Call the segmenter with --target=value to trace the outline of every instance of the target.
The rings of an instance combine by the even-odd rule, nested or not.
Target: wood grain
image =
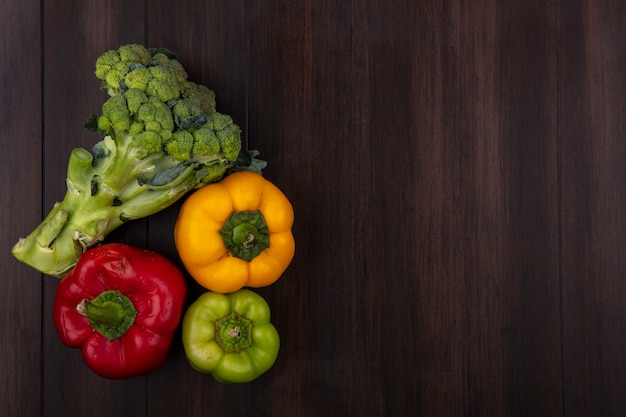
[[[455,19],[447,3],[425,5],[418,2],[403,2],[382,15],[377,4],[368,1],[363,8],[355,8],[353,41],[354,93],[355,222],[355,324],[354,415],[454,415],[460,410],[458,402],[458,381],[462,361],[456,313],[457,305],[454,266],[454,188],[455,107]]]
[[[558,415],[560,411],[561,384],[560,375],[561,352],[558,266],[557,153],[557,46],[558,10],[554,1],[532,7],[526,2],[492,2],[460,9],[459,110],[456,180],[456,272],[462,284],[466,338],[468,409],[471,415],[481,415],[490,409],[498,415]],[[482,24],[476,28],[475,23],[480,17]]]
[[[8,0],[0,12],[2,81],[0,139],[7,156],[0,178],[5,193],[0,218],[2,317],[0,372],[6,382],[0,389],[0,407],[17,416],[204,416],[497,416],[619,416],[626,410],[624,378],[626,237],[625,98],[626,84],[626,4],[597,0],[527,2],[522,0],[424,1],[179,1],[119,1],[93,2]],[[88,371],[78,351],[61,346],[50,317],[58,280],[38,274],[11,258],[10,246],[30,231],[64,193],[67,160],[72,147],[90,148],[100,137],[83,129],[83,121],[106,100],[93,73],[96,56],[131,41],[174,50],[192,78],[214,89],[219,109],[242,127],[245,144],[270,162],[264,174],[284,191],[295,207],[296,256],[281,281],[257,291],[267,299],[282,340],[278,362],[266,375],[250,384],[222,385],[190,368],[178,341],[166,364],[150,376],[122,381],[105,381]],[[181,202],[155,216],[126,224],[108,238],[159,251],[181,266],[171,236]],[[190,304],[203,290],[188,277]]]
[[[35,227],[40,222],[42,199],[42,152],[41,139],[42,115],[41,70],[42,66],[40,12],[37,1],[28,0],[18,1],[9,0],[3,3],[0,13],[0,80],[1,84],[0,103],[0,145],[3,150],[2,172],[0,178],[3,193],[0,203],[0,292],[5,299],[0,303],[0,315],[3,323],[0,332],[0,374],[4,380],[0,387],[0,407],[5,410],[13,410],[16,417],[40,415],[44,405],[40,401],[42,390],[40,370],[42,366],[41,326],[42,314],[42,281],[38,273],[14,261],[10,250],[25,230]]]
[[[561,176],[560,197],[563,321],[564,413],[570,416],[603,415],[618,415],[626,411],[626,400],[622,394],[626,389],[623,377],[626,361],[623,354],[626,337],[623,296],[626,292],[624,273],[626,269],[626,218],[624,209],[626,201],[626,144],[624,140],[626,105],[625,46],[626,38],[626,5],[621,2],[576,1],[561,11],[560,92],[560,162]]]
[[[349,415],[352,409],[353,393],[353,354],[354,314],[353,310],[354,250],[355,244],[353,199],[345,197],[354,194],[354,175],[351,86],[349,4],[326,1],[310,1],[298,2],[281,1],[260,3],[249,8],[249,104],[250,108],[248,121],[250,146],[259,148],[271,161],[265,176],[280,186],[293,203],[296,214],[294,233],[297,242],[295,259],[287,273],[277,284],[266,291],[282,340],[281,357],[274,372],[275,379],[268,384],[258,384],[260,394],[252,396],[252,410],[259,410],[262,415],[281,415],[287,410],[296,415],[309,416],[328,414]],[[285,393],[277,397],[272,392]]]

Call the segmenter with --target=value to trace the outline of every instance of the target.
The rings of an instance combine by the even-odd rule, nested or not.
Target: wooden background
[[[618,417],[626,414],[626,276],[626,74],[626,2],[622,0],[442,0],[365,0],[361,1],[299,0],[90,0],[3,0],[0,12],[1,91],[0,134],[2,153],[0,229],[0,318],[0,409],[12,416],[431,416]],[[165,366],[151,376],[113,382],[96,377],[84,366],[79,351],[62,347],[51,323],[51,308],[58,280],[37,273],[11,258],[10,247],[33,228],[64,193],[65,167],[72,147],[91,147],[100,137],[83,129],[82,122],[105,101],[93,71],[96,56],[131,41],[175,50],[192,78],[216,90],[219,110],[232,116],[243,129],[249,148],[259,149],[270,164],[264,175],[282,188],[295,205],[297,255],[280,282],[259,291],[268,300],[283,343],[273,370],[251,384],[224,386],[188,367],[179,341]],[[178,261],[171,236],[178,205],[155,216],[120,228],[108,239],[150,248]],[[201,292],[190,283],[193,298]]]

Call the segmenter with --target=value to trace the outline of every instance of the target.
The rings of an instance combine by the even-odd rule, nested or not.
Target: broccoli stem
[[[67,181],[67,191],[62,201],[56,203],[43,221],[25,238],[20,239],[17,244],[13,247],[12,252],[16,258],[45,274],[61,277],[72,268],[81,254],[87,249],[100,241],[107,226],[109,217],[113,211],[111,206],[112,196],[104,191],[92,196],[90,184],[86,183],[85,178],[77,177],[73,174],[79,172],[73,164],[85,162],[79,158],[71,157]],[[76,155],[77,151],[71,154]]]
[[[91,172],[89,171],[93,161],[93,156],[86,150],[82,148],[75,148],[70,155],[70,160],[68,164],[67,183],[68,190],[75,188],[79,190],[87,190],[91,185],[91,178],[84,174]]]
[[[61,278],[73,267],[83,252],[99,243],[111,232],[128,220],[142,218],[156,213],[173,204],[192,188],[194,183],[191,178],[196,172],[192,170],[184,170],[179,178],[175,178],[168,184],[153,190],[149,184],[139,185],[137,176],[175,164],[172,158],[159,154],[141,159],[130,157],[119,148],[113,150],[108,157],[94,160],[92,155],[86,150],[79,148],[71,152],[68,165],[66,182],[67,190],[62,201],[56,203],[43,221],[25,238],[20,239],[12,249],[13,255],[18,259],[45,274]]]
[[[132,198],[118,207],[115,207],[115,219],[119,219],[123,222],[144,217],[148,214],[154,214],[172,205],[192,188],[186,180],[179,184],[169,188],[156,190],[150,189],[146,186],[142,186],[144,189],[142,193],[136,195]]]

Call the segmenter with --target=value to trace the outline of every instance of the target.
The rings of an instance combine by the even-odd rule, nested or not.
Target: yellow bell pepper
[[[245,287],[265,287],[275,282],[283,273],[291,262],[295,252],[295,243],[291,228],[294,220],[294,211],[290,202],[280,189],[259,174],[248,171],[240,171],[231,174],[219,182],[202,187],[189,196],[182,206],[174,230],[175,244],[181,260],[189,273],[199,284],[211,291],[222,293],[230,293]]]

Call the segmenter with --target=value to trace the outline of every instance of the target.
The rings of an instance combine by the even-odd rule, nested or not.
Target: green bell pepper
[[[279,333],[270,321],[270,309],[266,301],[259,295],[251,290],[242,289],[229,294],[218,293],[209,291],[201,295],[187,310],[182,323],[182,340],[186,356],[192,368],[200,372],[211,374],[219,383],[243,383],[252,381],[270,369],[276,361],[280,345]]]

